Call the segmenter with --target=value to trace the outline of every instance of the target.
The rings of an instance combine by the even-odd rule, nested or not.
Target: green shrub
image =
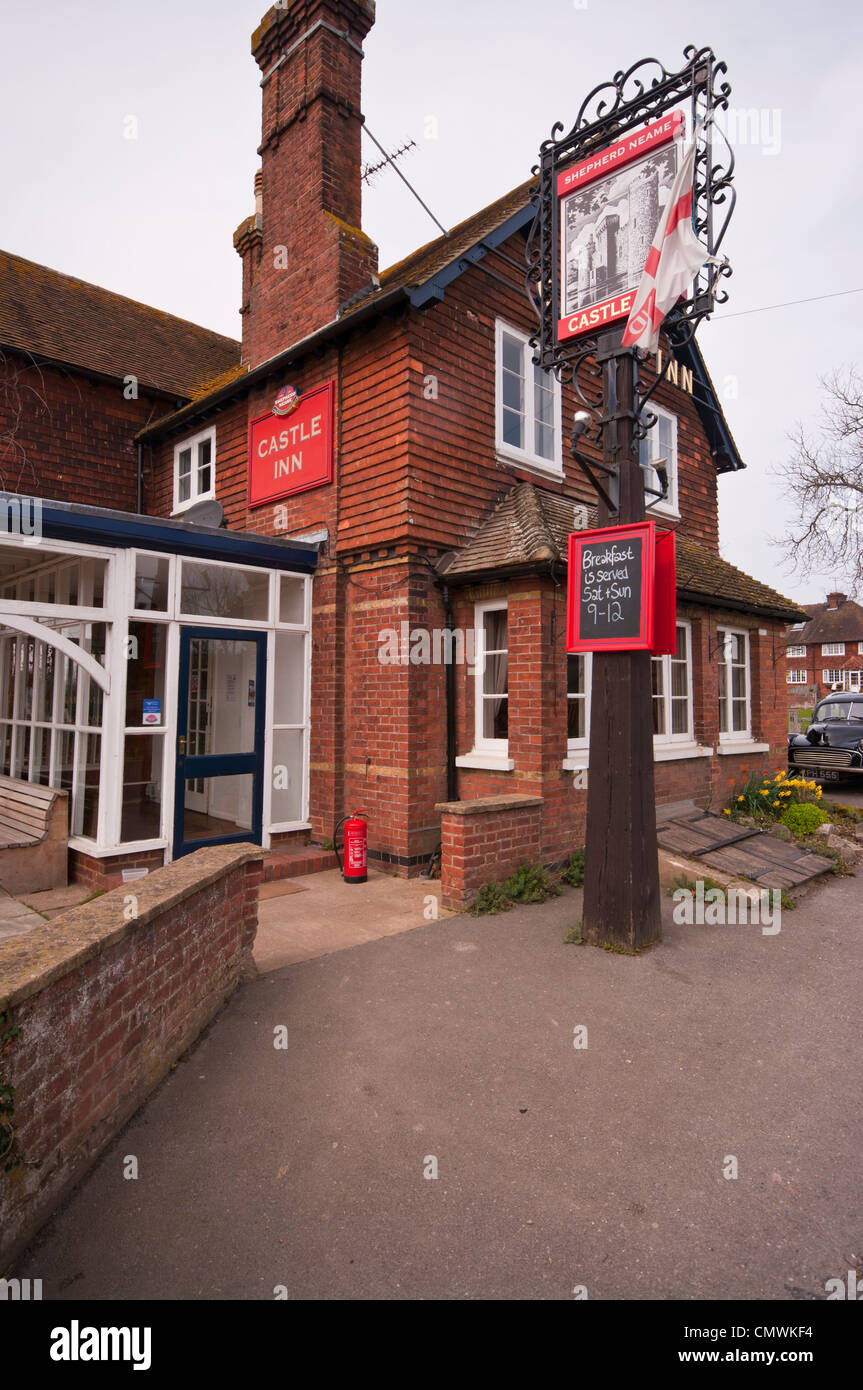
[[[491,915],[508,910],[515,904],[538,903],[559,895],[563,890],[540,863],[524,863],[502,883],[488,883],[482,887],[476,897],[470,910],[473,915]]]
[[[500,912],[510,910],[513,904],[499,883],[487,883],[479,891],[470,909],[472,915],[494,915]]]
[[[562,891],[560,885],[554,881],[547,870],[540,864],[524,863],[516,869],[503,884],[503,891],[514,902],[523,904],[543,902],[552,897],[558,896]]]
[[[813,834],[819,825],[825,823],[830,819],[829,815],[818,806],[810,803],[791,803],[786,808],[781,817],[781,822],[791,830],[793,834],[803,836]]]
[[[572,886],[580,886],[584,884],[585,870],[585,851],[583,847],[574,851],[570,856],[561,874],[562,881]]]

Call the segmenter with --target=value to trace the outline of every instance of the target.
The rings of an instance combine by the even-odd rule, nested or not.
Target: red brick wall
[[[203,850],[149,876],[68,913],[23,937],[0,944],[1,1009],[22,1032],[4,1059],[4,1074],[15,1090],[14,1120],[22,1154],[41,1168],[18,1169],[0,1184],[0,1267],[5,1267],[86,1171],[251,969],[251,950],[257,927],[257,902],[260,865],[253,850],[235,847]],[[138,918],[128,921],[131,894],[137,901]]]
[[[483,883],[504,881],[520,864],[534,862],[541,858],[541,798],[515,796],[493,798],[440,805],[442,846],[441,887],[443,908],[458,911],[470,905]]]
[[[122,382],[102,382],[47,366],[37,366],[13,355],[0,353],[0,488],[62,501],[137,511],[137,453],[133,434],[172,407],[170,402],[140,392],[138,400],[125,400]]]

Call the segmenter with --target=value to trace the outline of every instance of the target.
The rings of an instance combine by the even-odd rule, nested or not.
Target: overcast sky
[[[852,329],[863,313],[863,295],[849,295],[758,314],[748,310],[863,287],[858,255],[863,196],[860,105],[861,7],[850,0],[793,0],[666,3],[624,0],[377,0],[377,21],[365,45],[364,108],[370,130],[389,148],[417,140],[401,166],[443,224],[451,226],[528,177],[540,143],[557,119],[570,125],[586,92],[644,55],[678,68],[686,44],[709,45],[727,62],[736,111],[759,111],[736,146],[738,206],[725,248],[734,262],[730,304],[699,332],[699,341],[748,471],[720,479],[722,552],[728,560],[800,601],[820,601],[837,574],[801,580],[784,573],[767,537],[784,529],[782,485],[770,472],[788,453],[788,434],[798,420],[818,422],[821,375],[861,359]],[[40,1],[39,5],[4,5],[0,22],[0,79],[3,93],[1,247],[239,338],[240,263],[232,245],[233,230],[251,212],[260,128],[259,72],[250,54],[249,36],[267,7],[261,0]],[[366,194],[364,220],[386,266],[438,233],[395,174],[387,170]],[[137,122],[137,139],[125,139],[131,115]]]

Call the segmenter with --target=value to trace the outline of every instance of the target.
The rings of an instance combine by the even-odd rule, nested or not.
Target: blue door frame
[[[260,844],[262,839],[263,788],[266,688],[266,633],[234,629],[219,629],[211,627],[181,627],[180,632],[180,648],[175,786],[173,855],[175,859],[201,848],[216,845],[249,842]],[[249,753],[187,756],[185,750],[188,731],[189,682],[191,642],[196,639],[254,642],[256,646],[254,749]],[[232,834],[184,840],[185,784],[187,780],[249,773],[253,774],[252,811],[252,827]]]

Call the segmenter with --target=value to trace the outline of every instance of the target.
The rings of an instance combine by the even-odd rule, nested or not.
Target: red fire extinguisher
[[[344,824],[344,862],[340,865],[345,883],[357,884],[367,882],[367,812],[359,811],[350,817],[345,817],[337,824],[333,842],[338,859],[337,839],[339,828]]]

